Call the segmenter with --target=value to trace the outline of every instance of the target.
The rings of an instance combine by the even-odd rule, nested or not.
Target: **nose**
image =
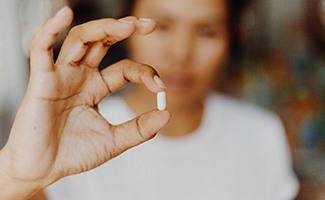
[[[175,67],[180,67],[185,68],[183,67],[188,67],[191,62],[193,58],[193,54],[195,46],[194,47],[195,42],[190,31],[183,29],[179,28],[181,29],[174,30],[170,35],[169,45],[169,53],[168,57],[170,64]]]

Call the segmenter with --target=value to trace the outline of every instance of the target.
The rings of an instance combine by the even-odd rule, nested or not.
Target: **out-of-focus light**
[[[20,21],[23,28],[22,29],[22,44],[23,52],[27,55],[25,56],[29,56],[29,49],[30,43],[32,38],[36,32],[44,22],[47,19],[64,6],[67,5],[68,0],[22,0],[20,3]]]
[[[52,4],[51,0],[23,0],[22,2],[21,0],[20,11],[20,17],[21,21],[25,24],[36,24],[43,23],[44,19],[48,18],[50,16],[52,9]]]

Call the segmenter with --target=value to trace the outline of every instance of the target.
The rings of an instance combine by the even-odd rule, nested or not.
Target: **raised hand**
[[[111,45],[134,34],[148,34],[154,30],[155,24],[152,20],[127,17],[119,20],[111,19],[103,19],[89,22],[74,28],[70,31],[62,47],[56,63],[53,62],[53,46],[59,33],[71,23],[73,16],[72,12],[67,6],[45,23],[33,39],[31,50],[31,73],[27,91],[17,115],[7,145],[0,151],[0,193],[1,199],[14,199],[25,198],[42,188],[65,176],[86,171],[98,166],[124,151],[153,137],[169,120],[169,112],[154,110],[143,114],[131,121],[117,126],[110,125],[98,112],[97,106],[103,98],[130,82],[143,83],[152,93],[164,90],[154,69],[148,66],[128,60],[120,61],[100,72],[97,67]]]

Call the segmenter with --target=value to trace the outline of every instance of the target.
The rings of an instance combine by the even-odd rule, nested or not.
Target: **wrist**
[[[41,180],[27,180],[21,179],[15,174],[15,170],[11,167],[10,160],[6,159],[6,156],[4,156],[4,152],[2,149],[0,152],[0,199],[3,200],[12,200],[27,199],[40,190],[44,187],[46,187],[44,183],[43,185]]]

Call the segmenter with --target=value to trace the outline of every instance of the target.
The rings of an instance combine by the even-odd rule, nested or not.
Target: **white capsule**
[[[158,92],[157,95],[157,109],[160,110],[165,110],[166,108],[166,94],[163,90],[162,92]]]

